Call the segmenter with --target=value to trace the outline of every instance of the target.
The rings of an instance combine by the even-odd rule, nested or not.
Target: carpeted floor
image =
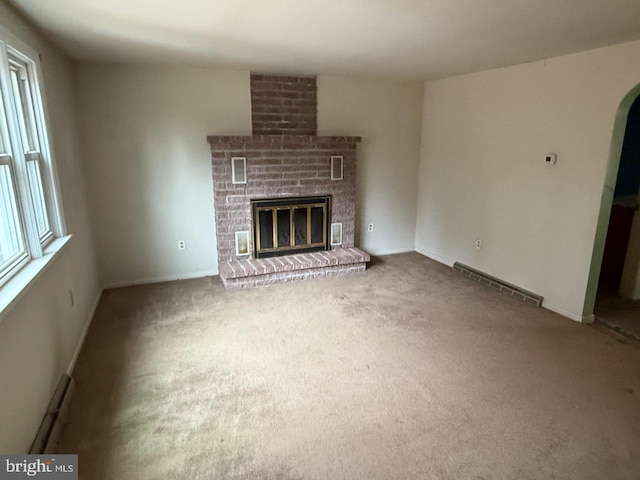
[[[76,368],[77,388],[58,451],[80,454],[80,479],[136,480],[153,479],[267,479],[271,480],[354,479],[618,479],[640,479],[640,350],[593,329],[509,298],[415,253],[378,258],[364,274],[226,292],[216,277],[105,291]]]

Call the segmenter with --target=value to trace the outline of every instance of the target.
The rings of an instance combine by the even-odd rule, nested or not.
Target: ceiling
[[[537,60],[569,53],[640,39],[640,0],[163,0],[9,0],[73,58],[82,61],[166,63],[294,74],[333,74],[421,79],[433,79]]]

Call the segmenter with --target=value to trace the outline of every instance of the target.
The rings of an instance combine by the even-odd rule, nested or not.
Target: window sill
[[[8,314],[17,303],[28,291],[35,282],[37,278],[41,276],[61,253],[65,250],[73,235],[68,235],[63,237],[55,239],[47,246],[42,257],[35,259],[30,262],[23,268],[0,289],[0,322]]]

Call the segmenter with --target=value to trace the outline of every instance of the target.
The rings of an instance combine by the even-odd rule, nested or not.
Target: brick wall
[[[251,87],[252,119],[252,130],[254,135],[316,135],[317,131],[316,77],[281,76],[257,74],[252,73],[250,81]]]
[[[356,147],[361,137],[338,137],[295,135],[274,136],[270,135],[247,136],[213,136],[207,137],[211,147],[216,219],[218,258],[220,264],[235,260],[235,231],[251,230],[251,220],[250,199],[314,195],[332,195],[331,222],[343,224],[343,247],[354,247],[355,223],[356,168]],[[231,157],[245,157],[247,164],[247,184],[233,185],[231,174]],[[339,154],[344,158],[344,180],[331,180],[330,157]]]

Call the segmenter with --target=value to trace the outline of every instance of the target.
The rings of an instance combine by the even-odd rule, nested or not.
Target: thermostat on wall
[[[548,164],[552,165],[556,163],[557,159],[557,155],[555,154],[546,154],[545,158],[545,162]]]

